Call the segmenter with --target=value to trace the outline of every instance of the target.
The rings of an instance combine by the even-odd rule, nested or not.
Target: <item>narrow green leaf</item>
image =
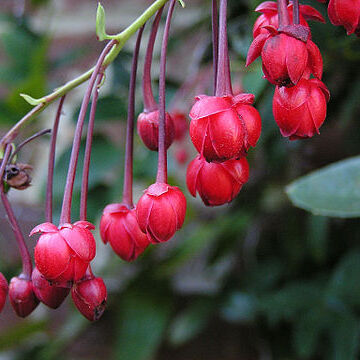
[[[132,293],[126,295],[121,305],[122,312],[118,330],[117,335],[116,353],[114,358],[124,360],[148,360],[152,358],[161,342],[165,328],[168,322],[171,310],[171,305],[167,299],[154,296],[148,294]]]
[[[104,41],[102,40],[108,39],[108,35],[106,34],[105,25],[105,12],[104,8],[101,4],[100,1],[98,4],[96,18],[96,34],[99,40],[100,41]]]
[[[356,156],[333,164],[309,174],[295,181],[286,188],[286,192],[290,199],[294,205],[309,211],[317,215],[329,216],[345,218],[360,217],[360,156]]]
[[[178,346],[183,344],[190,340],[200,333],[205,327],[208,322],[209,318],[212,313],[213,308],[212,303],[207,300],[201,299],[194,303],[182,312],[175,318],[170,327],[169,338],[170,342],[174,345]]]
[[[20,96],[27,102],[31,105],[34,105],[35,106],[41,103],[42,101],[40,99],[36,99],[26,94],[21,93]]]

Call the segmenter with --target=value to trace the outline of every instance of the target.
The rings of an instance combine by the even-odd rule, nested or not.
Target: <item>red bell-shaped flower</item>
[[[230,202],[237,196],[243,185],[243,184],[247,182],[249,177],[249,166],[245,157],[238,160],[230,160],[220,163],[213,162],[209,163],[199,154],[188,166],[186,177],[187,186],[192,196],[196,197],[196,193],[198,193],[206,206],[216,206],[225,204]]]
[[[261,34],[256,37],[250,46],[247,57],[246,66],[250,65],[257,57],[261,55],[264,75],[268,81],[275,85],[282,86],[294,86],[308,70],[316,77],[321,79],[322,75],[322,60],[320,52],[316,45],[308,38],[308,29],[300,25],[292,25],[278,33],[275,28],[267,27],[272,32],[267,34]]]
[[[116,203],[105,206],[100,224],[100,234],[105,245],[108,241],[115,253],[125,261],[133,261],[144,251],[149,244],[149,241],[147,237],[140,229],[137,219],[135,209],[129,209],[126,205]]]
[[[223,161],[238,157],[241,153],[244,147],[245,131],[244,125],[233,106],[232,97],[228,96],[221,97],[201,95],[196,97],[196,101],[191,110],[189,115],[191,119],[190,128],[190,133],[191,139],[196,149],[209,161]]]
[[[35,248],[34,255],[36,266],[40,272],[46,279],[56,283],[70,282],[80,280],[83,276],[91,260],[95,257],[96,247],[94,238],[90,230],[94,229],[93,225],[86,221],[79,221],[72,224],[66,223],[58,227],[51,223],[44,223],[37,226],[31,231],[30,236],[36,233],[42,233]]]
[[[17,277],[13,277],[10,282],[9,289],[9,296],[10,302],[14,310],[18,316],[23,317],[27,316],[36,308],[39,303],[39,301],[35,295],[32,284],[31,280],[26,279],[22,274]]]
[[[8,291],[8,284],[6,279],[2,273],[0,271],[0,312],[1,312],[5,304]]]
[[[330,0],[328,7],[328,15],[330,20],[333,25],[340,26],[344,26],[346,30],[348,35],[354,33],[358,36],[360,36],[360,0]]]
[[[45,278],[39,271],[36,267],[35,267],[32,273],[32,280],[33,290],[36,296],[39,300],[50,308],[55,309],[59,307],[63,302],[69,293],[70,291],[70,287],[61,287],[51,283],[47,280]]]
[[[319,80],[315,79],[301,79],[297,85],[291,88],[281,87],[276,87],[273,99],[273,111],[274,117],[280,129],[281,134],[285,137],[289,137],[292,140],[311,137],[316,133],[319,133],[319,129],[326,117],[326,103],[329,99],[330,95],[328,90],[324,84]]]
[[[158,143],[159,121],[159,109],[151,112],[143,112],[139,114],[137,121],[137,130],[140,137],[147,148],[153,151],[158,151]],[[165,143],[166,149],[170,147],[174,139],[175,134],[175,130],[174,126],[173,121],[170,115],[166,111],[166,134]]]
[[[185,114],[179,110],[175,110],[171,112],[171,117],[173,121],[175,132],[174,140],[179,141],[183,139],[187,131],[188,127],[188,121]]]
[[[99,319],[102,315],[104,311],[106,306],[107,296],[107,290],[102,277],[86,277],[82,280],[75,283],[71,290],[71,294],[75,305],[82,315],[90,321],[95,321]]]
[[[165,183],[155,183],[145,190],[137,205],[136,210],[138,222],[141,230],[148,235],[150,242],[155,243],[163,242],[169,240],[182,226],[185,218],[186,210],[186,198],[178,187],[172,186]]]
[[[253,31],[253,37],[255,38],[262,33],[267,34],[268,32],[265,26],[273,26],[276,30],[279,26],[278,19],[278,14],[277,3],[272,1],[266,1],[257,6],[256,11],[262,13],[257,19],[254,24]],[[321,14],[314,8],[308,5],[299,5],[299,19],[300,25],[310,28],[306,20],[313,20],[325,23],[325,20]],[[291,2],[288,6],[288,11],[290,23],[293,23],[293,5]]]
[[[251,105],[254,101],[254,95],[252,94],[240,93],[232,98],[233,106],[244,126],[245,131],[244,144],[244,153],[246,153],[250,147],[255,147],[261,133],[261,118],[259,112]]]

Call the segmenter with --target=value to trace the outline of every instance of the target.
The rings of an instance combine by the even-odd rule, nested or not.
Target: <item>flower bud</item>
[[[6,279],[2,273],[0,271],[0,312],[1,312],[5,304],[8,291],[8,284]]]
[[[175,110],[171,112],[171,117],[173,121],[175,133],[174,140],[179,141],[181,141],[184,137],[187,131],[188,127],[188,121],[185,114],[183,112],[176,110]]]
[[[155,183],[145,190],[137,205],[136,210],[137,217],[140,228],[149,238],[150,242],[155,243],[163,242],[169,240],[182,226],[185,218],[186,210],[186,199],[185,197],[178,187],[172,186],[165,183]]]
[[[126,261],[133,261],[144,251],[149,244],[149,241],[146,235],[140,230],[136,215],[136,209],[130,209],[123,204],[110,204],[105,207],[100,224],[100,234],[105,245],[108,241],[115,253],[121,258]]]
[[[19,164],[10,164],[6,166],[5,175],[5,180],[9,186],[18,190],[23,190],[30,186],[31,180],[31,178],[28,173],[27,170],[32,170],[31,166],[27,164],[23,164],[17,163]]]
[[[153,151],[158,151],[158,147],[159,119],[159,110],[149,112],[143,112],[138,116],[137,123],[137,131],[143,142],[147,148]],[[170,115],[166,112],[166,131],[165,146],[167,150],[174,140],[175,132],[173,121]]]
[[[196,97],[196,101],[191,110],[189,115],[191,119],[190,128],[190,134],[192,142],[199,153],[203,154],[207,161],[223,161],[238,157],[242,150],[244,145],[245,132],[244,125],[233,107],[232,98],[231,96],[216,97],[212,96],[201,95]]]
[[[10,282],[9,289],[9,296],[10,302],[15,311],[18,316],[23,317],[27,316],[36,308],[39,303],[39,301],[36,297],[34,292],[31,280],[25,279],[22,274],[17,277],[13,277]]]
[[[71,291],[72,298],[75,305],[82,315],[90,321],[95,321],[99,319],[102,315],[105,309],[106,305],[107,295],[107,291],[106,287],[102,278],[98,277],[92,277],[90,278],[85,278],[85,279],[75,283]]]
[[[68,295],[70,291],[70,287],[61,287],[51,283],[47,280],[45,278],[39,271],[36,267],[35,267],[32,273],[32,280],[33,290],[36,296],[39,300],[50,308],[55,309],[59,307]]]
[[[273,111],[274,117],[280,129],[281,134],[285,137],[289,137],[292,140],[303,138],[312,137],[315,133],[319,133],[319,129],[326,117],[326,103],[329,99],[330,95],[328,90],[324,84],[319,80],[315,79],[301,79],[297,85],[290,88],[280,87],[276,87],[273,99]]]
[[[95,257],[96,247],[95,241],[93,236],[90,231],[95,228],[91,223],[84,221],[79,221],[72,224],[65,223],[58,228],[53,224],[49,223],[44,223],[37,226],[31,231],[30,236],[36,233],[42,233],[35,248],[34,255],[36,266],[40,272],[46,279],[56,283],[70,282],[80,280],[83,276],[91,260]]]
[[[354,33],[358,36],[360,36],[360,0],[330,0],[328,7],[328,15],[330,20],[333,25],[340,26],[344,26],[346,30],[348,35]]]
[[[220,163],[208,162],[199,154],[188,166],[186,177],[187,186],[192,196],[196,197],[196,193],[198,193],[206,206],[219,206],[230,202],[237,196],[243,185],[243,184],[247,182],[249,177],[249,166],[245,157],[238,160],[230,160]]]

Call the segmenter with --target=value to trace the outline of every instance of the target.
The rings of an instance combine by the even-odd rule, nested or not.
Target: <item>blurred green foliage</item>
[[[327,24],[311,23],[313,39],[319,46],[324,58],[324,81],[329,87],[332,97],[321,135],[305,141],[291,142],[281,137],[273,118],[271,107],[273,88],[263,79],[260,62],[256,62],[249,69],[243,70],[247,50],[251,41],[251,31],[256,15],[252,10],[260,1],[229,1],[229,38],[234,79],[241,78],[244,90],[256,94],[256,105],[263,118],[263,131],[258,146],[249,153],[250,179],[232,205],[216,208],[205,208],[199,199],[194,200],[188,196],[188,213],[185,226],[170,243],[151,248],[133,264],[125,264],[99,242],[96,269],[105,280],[109,291],[107,311],[98,323],[90,324],[79,315],[69,301],[61,309],[54,311],[36,310],[34,315],[20,322],[1,324],[0,347],[6,359],[71,359],[174,360],[293,359],[355,360],[359,358],[360,292],[360,228],[358,219],[335,219],[312,214],[345,216],[351,204],[353,216],[359,214],[359,182],[357,157],[295,181],[299,177],[324,166],[359,153],[360,134],[358,130],[360,78],[359,74],[360,42],[355,36],[346,37],[344,29]],[[22,91],[34,96],[44,95],[48,90],[48,75],[90,53],[90,49],[73,48],[50,63],[47,54],[51,40],[47,36],[33,32],[25,18],[19,20],[5,14],[2,18],[1,47],[6,57],[0,66],[1,87],[7,87],[0,100],[0,127],[5,130],[31,108],[17,95]],[[131,53],[125,52],[119,56],[106,80],[110,86],[109,92],[101,97],[98,105],[89,189],[89,219],[97,222],[104,206],[110,202],[119,201],[122,187],[124,134]],[[186,8],[200,7],[202,17],[193,16],[192,23],[171,35],[170,56],[176,56],[177,49],[191,41],[193,29],[209,32],[209,0],[193,5],[190,1]],[[154,180],[157,155],[145,150],[136,136],[134,169],[137,193]],[[70,151],[69,147],[58,155],[54,190],[55,214],[59,213]],[[184,187],[185,168],[178,166],[170,153],[169,160],[172,182]],[[79,201],[80,180],[75,182],[74,214],[76,218]],[[289,182],[288,193],[292,200],[314,214],[295,208],[286,197],[285,189]],[[1,270],[10,278],[18,270],[18,263]],[[204,66],[210,62],[210,42],[199,65]],[[319,9],[326,16],[326,5],[311,1],[306,1]],[[169,75],[172,89],[182,86]],[[79,104],[73,111],[73,120],[77,119]],[[0,262],[4,262],[5,254],[0,254]],[[177,17],[181,19],[182,13],[178,8]],[[191,57],[179,59],[185,63]],[[82,167],[80,154],[79,174]],[[339,200],[338,194],[346,196]],[[28,56],[19,56],[24,51]]]

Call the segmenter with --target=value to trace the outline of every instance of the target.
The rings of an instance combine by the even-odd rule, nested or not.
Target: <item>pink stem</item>
[[[165,144],[166,130],[166,124],[165,120],[166,114],[165,110],[166,104],[165,92],[166,64],[166,56],[168,41],[171,19],[174,10],[175,4],[177,0],[171,0],[168,11],[163,37],[161,49],[160,64],[159,87],[159,132],[158,159],[158,169],[156,181],[162,183],[167,183],[167,153]]]
[[[5,169],[9,159],[12,149],[12,145],[7,145],[5,149],[4,157],[3,157],[0,169],[0,194],[3,205],[7,214],[8,220],[11,226],[15,236],[19,249],[22,260],[23,272],[25,279],[30,280],[32,272],[32,264],[30,255],[27,247],[25,243],[24,238],[12,208],[6,194],[4,190],[4,184],[3,180]]]
[[[218,9],[217,0],[212,0],[212,32],[213,54],[213,93],[215,96],[216,90],[217,79],[218,63],[218,40],[219,42],[218,35],[219,28],[218,25]]]
[[[299,1],[297,0],[293,0],[293,23],[294,25],[298,25],[300,23],[299,14]]]
[[[144,111],[147,112],[151,112],[157,110],[158,106],[154,98],[151,82],[151,68],[153,55],[153,51],[157,33],[163,10],[163,7],[158,10],[158,11],[152,25],[151,31],[147,47],[144,64],[143,75],[143,80],[142,85],[143,89],[143,93]]]
[[[230,74],[229,57],[228,51],[227,28],[227,0],[220,0],[219,19],[219,39],[218,62],[217,79],[216,92],[216,96],[232,95],[232,90]]]
[[[103,78],[103,73],[99,72],[95,86],[89,117],[87,135],[84,156],[83,169],[81,190],[80,205],[80,220],[86,221],[87,217],[87,205],[88,185],[90,165],[93,134],[95,118],[98,97],[99,93],[99,89],[101,82]]]
[[[278,0],[277,4],[278,10],[279,25],[279,29],[284,26],[286,26],[290,24],[289,16],[287,6],[287,0]]]
[[[106,56],[112,48],[117,42],[116,40],[111,40],[106,46],[102,52],[98,60],[94,70],[89,81],[88,87],[83,100],[80,111],[75,132],[72,149],[68,172],[66,182],[60,219],[60,225],[71,222],[71,208],[73,188],[75,179],[77,163],[78,159],[80,146],[81,142],[81,136],[87,108],[89,103],[92,91],[96,78],[101,70],[102,64]]]
[[[45,208],[45,217],[47,222],[53,222],[52,215],[52,206],[53,184],[55,160],[56,144],[59,122],[62,111],[63,104],[65,99],[65,94],[60,100],[57,111],[52,131],[51,138],[49,157],[48,166],[48,173],[46,193]]]
[[[129,207],[129,208],[133,208],[133,193],[132,189],[133,183],[133,145],[134,125],[135,103],[135,96],[136,80],[138,60],[139,50],[141,42],[144,26],[139,29],[133,55],[129,88],[128,103],[127,125],[126,136],[125,163],[124,174],[123,199],[123,203]]]

